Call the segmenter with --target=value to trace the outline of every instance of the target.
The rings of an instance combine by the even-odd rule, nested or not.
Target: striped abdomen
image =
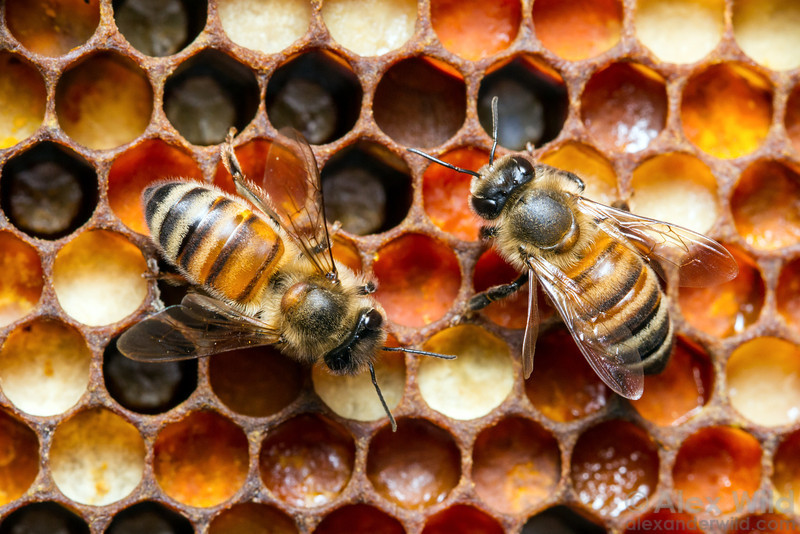
[[[166,258],[183,272],[191,282],[212,289],[230,300],[246,304],[258,299],[284,251],[284,246],[280,236],[259,216],[243,205],[214,190],[196,183],[176,181],[157,184],[146,189],[143,195],[145,206],[145,216],[152,238],[161,248]]]
[[[602,325],[600,341],[610,348],[612,353],[615,345],[626,341],[637,348],[641,357],[643,369],[646,374],[658,373],[664,368],[671,352],[673,337],[673,330],[668,308],[668,303],[661,290],[656,274],[636,253],[603,232],[599,232],[592,249],[566,273],[571,278],[582,288],[587,299],[595,308],[594,317],[582,317],[594,324]]]

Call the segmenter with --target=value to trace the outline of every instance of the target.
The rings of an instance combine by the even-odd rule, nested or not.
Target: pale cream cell
[[[796,0],[737,0],[733,5],[733,25],[735,38],[745,53],[762,65],[777,70],[787,70],[800,67],[800,4]]]
[[[322,17],[331,35],[336,42],[362,56],[374,56],[383,54],[400,47],[413,36],[416,22],[417,4],[415,0],[325,0],[322,7]]]
[[[692,63],[700,60],[712,51],[720,41],[724,28],[725,0],[638,0],[635,22],[637,39],[663,61],[674,63]]]
[[[307,33],[311,16],[311,4],[306,0],[222,0],[216,6],[224,31],[238,45],[265,53],[278,53]]]

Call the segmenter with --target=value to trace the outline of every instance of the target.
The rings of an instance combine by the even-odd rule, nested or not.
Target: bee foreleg
[[[470,311],[478,311],[484,308],[493,302],[508,297],[518,291],[528,280],[528,274],[526,271],[511,283],[495,286],[488,289],[471,297],[468,303],[468,307]]]

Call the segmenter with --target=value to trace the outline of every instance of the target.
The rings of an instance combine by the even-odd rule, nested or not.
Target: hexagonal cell
[[[14,329],[5,340],[0,348],[0,385],[6,397],[21,410],[32,415],[49,416],[62,413],[76,404],[88,387],[91,353],[86,342],[77,330],[54,319],[38,318]]]
[[[25,505],[10,513],[0,524],[0,534],[49,534],[53,533],[66,534],[91,534],[88,524],[79,516],[55,502],[38,502]]]
[[[763,306],[766,292],[763,276],[758,266],[750,255],[736,247],[726,246],[727,250],[733,255],[739,267],[739,274],[732,280],[716,286],[703,288],[685,287],[679,288],[679,302],[682,315],[693,326],[706,333],[716,337],[726,337],[740,333],[758,320]]]
[[[4,506],[25,494],[37,476],[39,469],[39,441],[34,431],[22,422],[0,410],[0,461],[0,506]]]
[[[582,60],[598,55],[614,47],[620,40],[623,14],[622,3],[618,0],[580,0],[568,3],[558,0],[538,0],[533,7],[533,19],[536,35],[544,46],[556,54],[568,60]]]
[[[611,393],[602,381],[591,368],[575,344],[569,332],[562,328],[558,328],[539,335],[537,342],[533,373],[525,385],[527,395],[532,404],[547,417],[556,421],[565,422],[581,418],[604,408]]]
[[[208,411],[200,411],[191,413],[179,421],[167,424],[157,436],[153,451],[153,469],[156,480],[161,488],[169,497],[189,506],[210,507],[226,501],[237,493],[245,481],[248,469],[248,443],[246,435],[234,422],[214,412]]]
[[[420,393],[425,402],[433,409],[453,419],[464,420],[474,419],[488,414],[503,402],[510,393],[514,383],[514,373],[508,345],[504,341],[478,326],[465,324],[440,331],[425,342],[424,349],[435,353],[458,355],[454,361],[435,358],[420,359],[417,375]]]
[[[357,532],[381,534],[402,534],[406,532],[399,520],[372,506],[364,504],[350,504],[337,509],[322,520],[314,530],[314,534],[337,534],[349,532]]]
[[[187,399],[197,386],[197,360],[189,360],[158,362],[143,362],[130,359],[120,354],[114,338],[105,349],[102,368],[105,386],[111,396],[122,406],[137,413],[156,414],[165,412],[175,407]]]
[[[224,510],[212,519],[208,530],[208,534],[297,534],[298,530],[293,520],[282,511],[272,506],[256,502],[248,502],[235,505],[228,509]]]
[[[28,314],[38,302],[42,292],[43,284],[43,273],[40,258],[35,248],[9,232],[0,231],[0,287],[0,326],[4,326],[12,323]]]
[[[783,266],[780,274],[776,291],[777,308],[778,312],[782,315],[786,322],[800,330],[800,259],[796,259]]]
[[[202,172],[193,158],[182,149],[170,145],[159,139],[150,139],[134,146],[118,156],[114,161],[109,172],[107,194],[110,207],[126,226],[135,231],[145,235],[149,233],[144,217],[141,195],[145,188],[155,181],[178,177],[200,181],[202,180]]]
[[[530,518],[525,524],[522,529],[522,534],[604,534],[606,531],[603,527],[587,519],[570,508],[562,505],[558,505],[547,509]]]
[[[86,42],[94,33],[100,21],[100,0],[66,0],[55,3],[49,0],[8,0],[5,4],[5,21],[11,33],[23,46],[36,53],[48,56],[56,56],[64,54]]]
[[[680,491],[684,504],[690,499],[699,506],[704,507],[706,512],[718,514],[734,511],[742,495],[753,495],[758,488],[761,474],[761,448],[756,438],[745,431],[731,427],[717,426],[704,428],[692,434],[682,443],[672,470],[674,489]]]
[[[314,414],[305,414],[293,418],[268,432],[260,450],[259,469],[262,480],[273,496],[293,506],[311,507],[323,505],[335,499],[344,489],[352,477],[355,455],[355,444],[353,438],[345,428],[325,417]]]
[[[776,450],[773,461],[772,482],[779,498],[790,500],[795,509],[800,505],[800,432],[795,431],[784,438]]]
[[[638,0],[635,21],[636,35],[639,40],[663,61],[674,63],[694,63],[709,54],[721,40],[724,28],[725,0],[705,0],[699,2],[695,0]]]
[[[784,340],[772,337],[759,337],[742,344],[731,354],[726,367],[726,384],[731,405],[743,415],[752,421],[763,426],[774,426],[789,425],[800,419],[800,347]]]
[[[800,167],[790,162],[761,160],[751,164],[742,174],[737,183],[731,199],[731,210],[738,233],[753,247],[764,250],[772,250],[800,243],[800,211],[796,208],[800,200]]]
[[[387,243],[378,251],[373,267],[373,271],[378,281],[378,289],[375,295],[378,301],[382,304],[391,320],[405,326],[417,327],[432,323],[440,318],[450,309],[456,298],[460,284],[460,270],[458,260],[452,250],[443,243],[422,234],[405,234]]]
[[[487,513],[471,506],[456,504],[430,517],[426,522],[421,534],[449,534],[454,533],[485,534],[502,534],[504,530],[499,522]]]
[[[473,451],[473,467],[472,476],[477,494],[490,506],[504,513],[514,514],[522,512],[544,500],[554,491],[560,477],[561,467],[559,446],[553,435],[536,422],[519,417],[510,417],[484,430],[477,436]]]
[[[631,496],[635,495],[645,500],[655,493],[658,482],[659,460],[657,446],[647,432],[632,423],[619,420],[614,420],[601,423],[584,432],[578,439],[572,454],[570,473],[574,487],[580,501],[603,515],[615,517],[627,510]]]
[[[32,236],[49,239],[59,238],[73,232],[90,218],[97,204],[98,192],[97,178],[94,169],[80,156],[71,150],[51,142],[43,142],[9,159],[3,170],[3,179],[0,183],[0,207],[13,225]]]
[[[349,268],[353,272],[359,274],[363,272],[363,266],[360,252],[356,244],[351,241],[341,234],[333,235],[332,252],[334,260]]]
[[[118,415],[103,408],[92,408],[71,417],[58,425],[53,433],[49,462],[54,482],[67,498],[80,503],[101,506],[120,500],[130,494],[138,485],[142,479],[145,466],[145,444],[137,428]]]
[[[322,18],[332,38],[341,45],[362,56],[372,56],[384,54],[400,47],[414,35],[417,11],[417,4],[415,0],[370,0],[366,3],[362,0],[329,0],[323,4],[321,11]]]
[[[631,211],[640,215],[677,224],[700,233],[706,233],[712,227],[719,215],[718,210],[717,183],[711,171],[705,163],[690,154],[670,153],[656,156],[646,160],[634,170],[632,180],[633,193],[630,202]]]
[[[213,49],[206,49],[183,62],[169,77],[164,85],[164,111],[169,121],[186,140],[197,145],[209,145],[223,142],[231,126],[242,132],[255,115],[259,104],[260,92],[254,72],[228,55]]]
[[[397,142],[408,146],[429,147],[441,144],[451,137],[461,128],[466,116],[466,88],[463,76],[450,66],[434,59],[423,57],[412,57],[394,64],[385,72],[376,89],[372,111],[376,122],[383,131]],[[368,11],[360,7],[359,11]]]
[[[460,452],[451,435],[446,431],[425,420],[419,419],[399,419],[396,433],[387,426],[380,430],[373,438],[369,446],[367,459],[366,474],[378,494],[392,503],[409,509],[421,509],[443,501],[458,482],[461,475]]]
[[[674,511],[667,509],[660,509],[653,512],[650,512],[629,521],[623,534],[647,534],[651,533],[655,530],[667,534],[701,534],[702,532],[698,527],[696,518],[691,514]]]
[[[34,133],[40,126],[44,118],[46,101],[46,88],[41,75],[32,64],[23,58],[7,52],[0,52],[0,149],[7,148],[14,145]]]
[[[153,56],[166,56],[177,53],[194,40],[203,29],[206,21],[208,6],[206,0],[113,0],[114,19],[117,27],[122,34],[134,48],[146,55]]]
[[[578,142],[570,141],[547,153],[540,158],[541,163],[574,173],[582,179],[585,185],[583,196],[604,204],[610,204],[619,198],[617,187],[617,178],[615,170],[609,161],[598,151],[592,147]]]
[[[796,150],[800,151],[800,83],[794,87],[789,96],[786,104],[785,121],[785,127],[790,141]]]
[[[83,233],[65,245],[56,255],[52,278],[56,296],[63,310],[76,320],[91,326],[100,326],[114,323],[133,313],[144,301],[147,295],[147,281],[143,276],[148,270],[145,259],[140,250],[120,234],[103,230],[96,230]]]
[[[360,82],[350,66],[341,58],[328,52],[315,50],[292,58],[277,69],[270,78],[266,91],[266,106],[268,117],[273,126],[278,129],[289,126],[299,130],[311,144],[325,144],[341,137],[352,129],[359,116],[363,92]],[[260,29],[261,34],[270,34]]]
[[[77,142],[92,149],[110,149],[130,142],[143,133],[148,126],[153,109],[153,90],[144,72],[130,59],[112,52],[101,52],[87,57],[72,65],[61,76],[56,89],[56,111],[59,122],[65,133]]]
[[[361,141],[336,153],[325,165],[321,172],[321,177],[327,220],[341,222],[344,230],[352,234],[363,235],[386,231],[396,226],[406,217],[413,200],[410,172],[406,164],[381,145],[366,141]]]
[[[491,106],[491,99],[498,96],[498,144],[511,150],[521,151],[529,144],[539,146],[557,137],[563,126],[568,110],[568,97],[565,84],[560,74],[539,59],[528,56],[520,56],[508,62],[493,66],[481,82],[478,94],[478,117],[482,127],[491,136],[493,132]]]
[[[665,81],[661,75],[649,68],[636,63],[626,62],[612,64],[593,74],[587,83],[581,98],[581,109],[582,119],[588,131],[600,145],[609,150],[633,153],[643,150],[658,136],[666,124],[667,100]]]
[[[462,1],[450,0],[433,0],[430,6],[431,23],[442,45],[448,50],[468,60],[478,60],[492,55],[506,49],[516,38],[522,18],[520,1],[506,0],[498,2],[483,2],[479,0]]]
[[[311,7],[309,3],[302,0],[279,1],[271,0],[253,0],[246,2],[231,0],[223,0],[217,3],[217,10],[223,29],[232,41],[241,46],[269,54],[280,52],[305,35],[308,30],[311,17]]]
[[[789,534],[797,532],[800,528],[800,523],[795,519],[779,513],[756,513],[743,516],[736,521],[731,529],[726,532],[729,534]],[[793,509],[787,512],[793,514]]]
[[[274,347],[266,346],[249,349],[236,350],[215,355],[209,362],[209,381],[212,389],[219,399],[233,411],[247,416],[262,417],[272,415],[280,411],[297,398],[302,387],[304,375],[302,367],[295,361],[283,355]]]
[[[641,398],[631,402],[634,407],[645,419],[662,426],[683,424],[699,413],[708,401],[713,389],[713,369],[709,355],[699,346],[682,337],[678,337],[675,346],[665,369],[657,375],[645,376],[644,392]]]
[[[683,92],[681,106],[681,123],[688,139],[702,150],[713,156],[721,158],[735,158],[748,154],[760,146],[768,133],[772,112],[772,86],[766,78],[747,67],[733,63],[717,63],[691,75]]]
[[[194,530],[190,521],[185,517],[156,502],[145,501],[129,507],[116,514],[105,532],[107,534],[134,534],[146,532],[161,534],[193,534]]]
[[[800,66],[800,39],[796,30],[796,23],[800,18],[800,5],[790,0],[769,0],[765,2],[758,2],[751,0],[739,0],[734,4],[732,12],[734,35],[742,50],[761,65],[777,70],[788,70]]]

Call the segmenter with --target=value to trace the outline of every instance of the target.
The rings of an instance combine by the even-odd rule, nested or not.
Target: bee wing
[[[624,397],[631,399],[637,399],[641,397],[644,387],[644,381],[639,350],[630,342],[632,335],[623,325],[611,332],[603,323],[584,318],[602,317],[605,312],[598,311],[598,307],[587,299],[576,283],[555,266],[535,257],[527,257],[527,264],[535,272],[539,282],[558,311],[580,350],[590,365],[602,380],[614,391]]]
[[[117,343],[118,349],[129,358],[141,361],[170,361],[196,358],[240,348],[272,344],[278,341],[279,333],[268,325],[250,317],[245,316],[224,302],[198,294],[188,294],[179,305],[170,306],[133,326],[121,335]]]
[[[703,235],[683,227],[640,216],[579,197],[578,202],[579,209],[594,218],[598,224],[611,235],[630,247],[649,261],[653,260],[678,267],[680,286],[703,287],[718,284],[735,278],[738,273],[738,265],[730,253],[719,243]]]
[[[528,284],[528,313],[525,331],[522,348],[523,375],[525,379],[529,378],[533,370],[533,362],[536,340],[538,336],[539,322],[539,318],[537,298],[537,286],[536,277],[532,269],[529,269]]]

